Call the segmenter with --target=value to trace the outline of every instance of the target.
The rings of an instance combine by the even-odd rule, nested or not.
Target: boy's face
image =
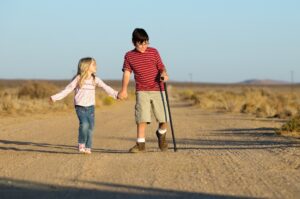
[[[146,50],[149,44],[149,42],[147,41],[143,41],[145,42],[137,42],[135,45],[136,50],[142,53],[144,53]]]

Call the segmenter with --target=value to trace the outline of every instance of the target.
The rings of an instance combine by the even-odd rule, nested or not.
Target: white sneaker
[[[78,144],[78,149],[80,153],[85,153],[85,144]]]
[[[85,152],[83,153],[87,154],[91,154],[91,148],[85,148]]]

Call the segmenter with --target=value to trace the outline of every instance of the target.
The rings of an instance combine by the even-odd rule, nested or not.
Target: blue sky
[[[99,69],[96,74],[103,79],[121,79],[124,54],[133,48],[131,41],[131,34],[134,28],[139,27],[144,28],[150,36],[150,46],[157,48],[167,68],[171,80],[178,81],[221,82],[227,83],[242,81],[248,79],[272,79],[290,81],[292,70],[294,75],[294,81],[300,82],[300,1],[296,0],[150,0],[80,0],[0,0],[0,79],[11,79],[15,78],[30,79],[69,79],[75,74],[78,61],[81,57],[90,56],[96,58]]]

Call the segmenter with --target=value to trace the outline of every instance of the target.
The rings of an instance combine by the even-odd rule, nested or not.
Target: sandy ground
[[[148,126],[146,141],[147,153],[139,154],[131,154],[126,151],[135,144],[134,101],[118,102],[112,107],[96,110],[96,124],[94,134],[93,153],[89,155],[78,154],[76,149],[78,123],[75,112],[32,116],[16,118],[0,118],[0,198],[135,198],[243,198],[300,198],[300,139],[281,137],[274,135],[273,128],[281,125],[280,120],[258,119],[250,116],[221,113],[204,112],[187,104],[173,103],[172,110],[173,119],[177,141],[178,152],[173,152],[170,131],[168,131],[169,148],[168,152],[159,152],[157,145],[157,141],[155,136],[156,122]]]

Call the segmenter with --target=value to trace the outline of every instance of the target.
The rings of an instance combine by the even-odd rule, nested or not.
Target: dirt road
[[[184,104],[173,104],[172,109],[173,120],[177,138],[178,152],[174,153],[172,149],[170,130],[168,135],[170,150],[162,153],[158,149],[155,134],[156,126],[155,122],[147,128],[146,146],[148,152],[143,154],[130,154],[126,152],[135,142],[135,130],[133,106],[134,102],[128,101],[119,103],[111,107],[97,110],[93,144],[94,151],[91,155],[78,154],[76,146],[78,122],[74,112],[54,114],[36,115],[31,117],[11,118],[0,118],[0,198],[129,198],[253,198],[300,198],[300,139],[286,138],[274,135],[273,128],[281,125],[280,121],[265,119],[256,119],[251,116],[204,112]]]

